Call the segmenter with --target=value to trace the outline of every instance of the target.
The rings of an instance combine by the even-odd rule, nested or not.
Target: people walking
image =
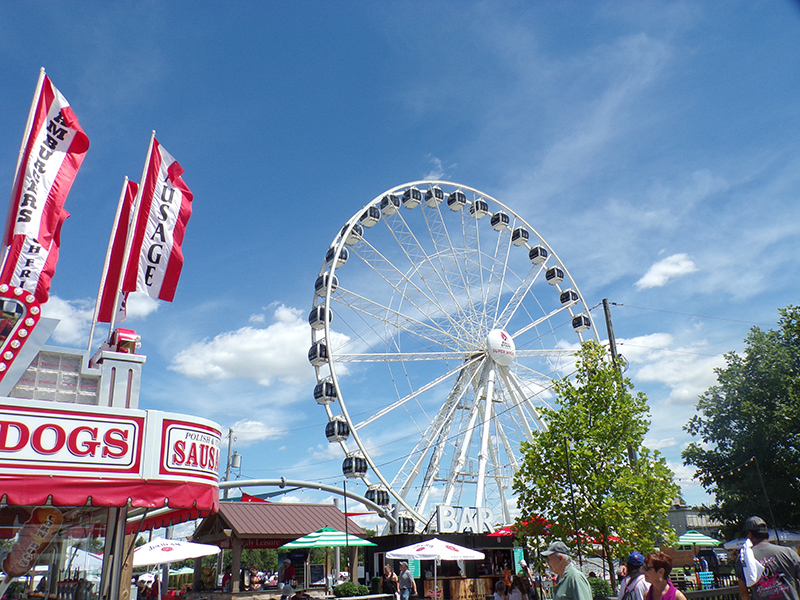
[[[650,583],[646,580],[642,570],[644,565],[644,556],[639,552],[634,551],[629,554],[626,563],[626,569],[627,575],[621,580],[618,596],[618,600],[645,600],[646,595],[650,587]]]
[[[400,562],[400,574],[398,580],[401,600],[409,600],[410,596],[417,594],[416,585],[414,578],[411,572],[409,571],[407,562]]]
[[[553,594],[553,600],[592,600],[592,592],[586,576],[572,564],[570,551],[566,544],[560,541],[556,541],[551,543],[547,550],[541,553],[547,560],[549,569],[558,576]]]
[[[648,554],[645,559],[643,569],[646,579],[650,584],[650,588],[647,593],[646,600],[686,600],[684,594],[680,591],[670,582],[669,577],[673,564],[670,556],[661,552]]]
[[[800,600],[800,557],[793,551],[788,548],[771,544],[768,540],[769,535],[765,521],[756,515],[746,519],[744,527],[747,538],[734,567],[738,579],[739,593],[742,600]]]

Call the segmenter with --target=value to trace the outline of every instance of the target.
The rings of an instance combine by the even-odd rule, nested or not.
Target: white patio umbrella
[[[221,550],[217,546],[170,539],[158,539],[133,550],[133,567],[164,564],[209,555],[218,554]]]
[[[390,559],[403,559],[434,560],[434,578],[433,599],[435,600],[437,591],[437,562],[441,560],[480,560],[485,557],[484,553],[435,538],[393,550],[387,553],[386,557]]]
[[[782,530],[778,530],[776,535],[776,529],[769,529],[769,536],[768,541],[775,543],[779,541],[780,545],[789,546],[800,546],[800,533],[792,531]],[[747,538],[738,538],[724,543],[723,546],[726,550],[740,550]]]

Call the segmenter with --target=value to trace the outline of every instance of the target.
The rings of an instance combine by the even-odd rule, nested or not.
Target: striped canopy
[[[693,530],[689,530],[678,538],[677,544],[683,546],[718,546],[722,542]]]
[[[356,536],[328,527],[325,527],[321,529],[283,545],[279,549],[283,550],[303,548],[324,547],[367,546],[375,546],[376,544]]]

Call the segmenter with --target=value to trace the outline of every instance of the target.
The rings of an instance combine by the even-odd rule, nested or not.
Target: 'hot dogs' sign
[[[25,400],[25,405],[12,405],[4,400],[0,404],[0,471],[7,475],[38,474],[156,480],[193,481],[216,485],[218,478],[221,432],[218,425],[204,419],[154,411],[102,407],[68,409],[51,402]]]
[[[145,417],[102,415],[84,412],[0,406],[0,465],[4,470],[13,469],[88,471],[96,474],[105,473],[139,473]]]

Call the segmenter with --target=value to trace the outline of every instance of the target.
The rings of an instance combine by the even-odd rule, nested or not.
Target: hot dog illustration
[[[30,518],[23,526],[16,541],[2,563],[2,569],[6,576],[5,582],[9,582],[15,577],[26,574],[35,564],[39,555],[45,551],[57,533],[63,521],[62,513],[54,507],[38,507],[33,510]]]

